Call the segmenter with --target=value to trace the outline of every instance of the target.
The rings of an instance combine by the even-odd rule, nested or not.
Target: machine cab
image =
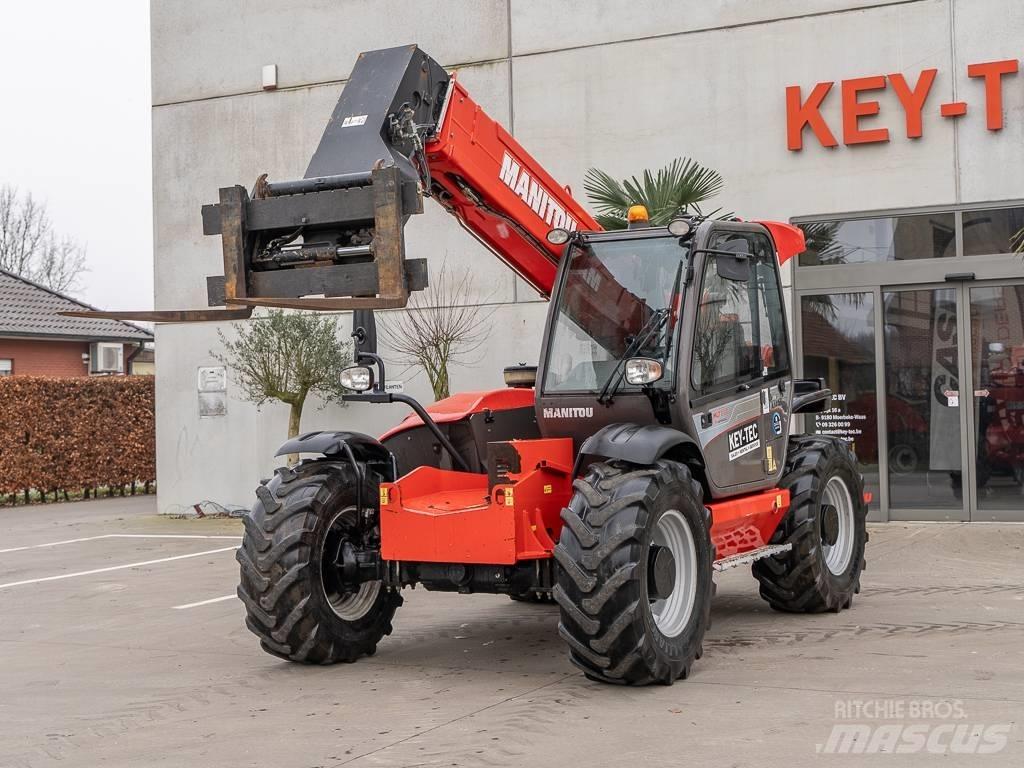
[[[544,437],[573,437],[576,447],[607,424],[665,425],[688,435],[691,452],[705,465],[709,490],[714,497],[728,496],[772,486],[781,474],[792,394],[789,345],[775,247],[766,227],[753,223],[687,220],[688,226],[672,226],[681,236],[661,227],[573,235],[568,244],[550,307],[537,383],[537,419]]]

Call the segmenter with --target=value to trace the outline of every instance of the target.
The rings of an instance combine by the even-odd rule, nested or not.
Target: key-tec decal
[[[742,456],[755,450],[760,447],[759,431],[757,422],[753,421],[728,433],[728,446],[729,452],[728,457],[729,461],[733,461]]]

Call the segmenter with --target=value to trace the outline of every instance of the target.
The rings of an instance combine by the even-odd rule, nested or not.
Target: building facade
[[[154,176],[157,308],[203,307],[206,275],[220,274],[220,242],[202,236],[200,205],[214,201],[219,186],[252,182],[264,171],[272,180],[301,177],[358,51],[413,42],[453,69],[484,109],[504,124],[560,182],[580,191],[585,170],[596,165],[620,179],[685,155],[721,172],[726,187],[714,204],[745,217],[788,220],[805,226],[810,248],[784,269],[796,372],[825,378],[838,395],[833,412],[805,419],[804,429],[840,435],[853,442],[871,489],[874,519],[1024,520],[1024,268],[1010,241],[1024,223],[1024,75],[1020,71],[1024,6],[1016,0],[806,0],[569,3],[534,0],[437,0],[387,6],[367,0],[332,3],[255,0],[245,5],[191,1],[152,4]],[[228,375],[221,408],[205,409],[203,385],[230,324],[159,326],[157,446],[160,508],[168,511],[206,499],[247,506],[258,479],[268,476],[286,429],[286,407],[256,408],[240,399]],[[479,364],[453,372],[453,390],[500,387],[505,364],[536,361],[547,305],[431,202],[407,227],[408,254],[476,274],[476,291],[464,301],[492,305],[490,341]],[[303,428],[341,427],[376,433],[403,418],[402,407],[308,408]],[[399,374],[408,393],[430,400],[426,378],[412,370]],[[278,90],[261,90],[261,72],[276,63]],[[347,333],[348,318],[339,315],[339,333]]]
[[[151,356],[152,333],[140,327],[116,320],[70,317],[58,314],[66,310],[87,310],[93,307],[0,269],[0,376],[38,376],[62,378],[89,375],[116,375],[144,373],[136,367],[136,362],[147,354]]]

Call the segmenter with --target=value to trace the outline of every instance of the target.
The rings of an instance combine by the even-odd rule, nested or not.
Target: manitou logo
[[[506,151],[503,156],[499,178],[535,212],[545,223],[554,228],[563,228],[569,231],[576,231],[578,222],[567,214],[546,189],[533,179],[527,171],[523,170],[518,162]]]
[[[543,418],[593,418],[594,407],[580,407],[578,408],[543,408],[542,412]]]

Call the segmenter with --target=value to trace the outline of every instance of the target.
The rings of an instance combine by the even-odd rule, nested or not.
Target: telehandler
[[[353,311],[357,365],[339,373],[352,402],[408,405],[413,413],[379,438],[344,430],[305,433],[277,452],[308,457],[259,486],[238,556],[247,624],[267,652],[297,662],[327,664],[372,655],[391,627],[405,588],[507,594],[515,599],[558,602],[560,631],[572,662],[593,680],[624,684],[671,683],[690,674],[708,627],[714,572],[751,563],[762,597],[777,611],[839,611],[850,606],[864,565],[866,496],[853,452],[838,438],[789,435],[793,415],[826,410],[832,397],[823,380],[795,380],[778,266],[805,248],[802,231],[787,224],[679,216],[666,226],[653,226],[641,205],[630,209],[628,230],[605,232],[509,133],[477,106],[458,79],[414,45],[361,53],[303,179],[220,189],[219,203],[203,207],[204,232],[222,237],[224,274],[207,280],[211,309],[130,315],[162,322],[246,317],[257,306]],[[460,393],[430,405],[385,390],[385,361],[377,354],[372,309],[405,307],[410,292],[427,286],[426,260],[406,258],[402,227],[430,196],[550,302],[537,365],[506,368],[506,389]]]

